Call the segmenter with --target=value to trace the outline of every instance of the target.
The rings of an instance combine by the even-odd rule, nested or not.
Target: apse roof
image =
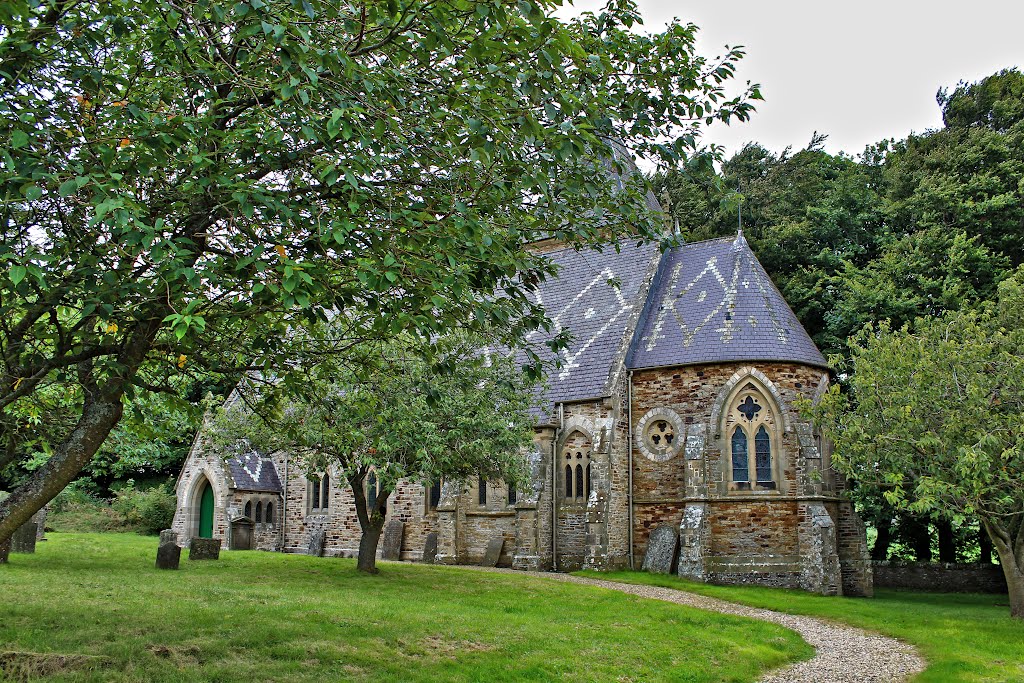
[[[669,251],[663,257],[642,318],[635,332],[627,362],[631,369],[730,361],[788,361],[827,367],[826,361],[758,261],[741,234],[734,237],[684,244]]]
[[[274,463],[265,459],[256,452],[251,452],[244,455],[231,457],[227,461],[235,490],[282,493],[283,491]]]

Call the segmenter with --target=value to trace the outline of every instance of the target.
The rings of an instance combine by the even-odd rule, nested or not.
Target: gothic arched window
[[[748,453],[748,441],[745,433],[742,427],[737,426],[734,431],[731,442],[733,479],[734,482],[749,482]]]
[[[780,444],[778,409],[770,394],[752,381],[745,381],[730,397],[724,423],[725,445],[728,452],[728,471],[731,476],[730,489],[742,491],[777,489],[779,476],[778,451]]]
[[[321,493],[320,497],[322,508],[326,509],[329,508],[329,489],[330,483],[329,476],[326,472],[321,482]]]
[[[265,512],[265,522],[269,524],[274,524],[274,507],[272,502],[268,502]]]
[[[565,442],[562,452],[564,466],[563,483],[565,500],[578,504],[587,501],[591,488],[591,444],[589,438],[578,430],[571,433]]]
[[[250,519],[253,519],[252,514],[252,501],[246,501],[244,509],[244,516]]]
[[[478,504],[484,507],[487,503],[487,481],[482,475],[478,475],[478,481],[477,485],[478,495]]]
[[[257,502],[255,509],[255,522],[260,524],[263,520],[262,513],[262,502]]]
[[[318,510],[320,507],[320,482],[319,478],[314,476],[310,479],[311,497],[311,505],[310,503],[311,510]]]

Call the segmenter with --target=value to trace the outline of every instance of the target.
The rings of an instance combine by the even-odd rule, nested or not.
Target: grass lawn
[[[895,637],[917,646],[928,663],[928,668],[913,680],[918,683],[991,682],[1024,682],[1024,623],[1010,619],[1006,596],[974,594],[927,593],[879,590],[873,599],[824,597],[799,591],[752,587],[714,586],[686,581],[673,577],[631,572],[604,574],[581,571],[582,575],[630,583],[638,583],[677,588],[738,603],[796,614],[819,616]]]
[[[378,577],[359,575],[352,560],[252,552],[224,552],[219,561],[190,562],[183,557],[180,571],[155,570],[156,539],[127,534],[51,534],[34,555],[11,555],[12,564],[0,567],[0,680],[24,678],[27,671],[49,674],[49,680],[158,681],[299,681],[303,680],[446,681],[755,681],[763,670],[812,655],[812,650],[793,633],[777,626],[633,597],[616,592],[537,579],[430,566],[385,563]]]

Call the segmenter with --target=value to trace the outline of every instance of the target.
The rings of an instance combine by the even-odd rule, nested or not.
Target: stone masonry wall
[[[209,481],[213,489],[214,501],[213,538],[221,539],[223,549],[228,547],[230,508],[232,504],[231,489],[232,483],[218,454],[209,451],[201,438],[197,438],[183,467],[176,486],[177,507],[171,528],[178,534],[179,543],[186,548],[192,537],[198,536],[199,526],[199,507],[203,481]]]
[[[836,482],[810,426],[798,415],[793,404],[798,397],[812,398],[827,377],[822,369],[782,362],[747,363],[740,362],[635,371],[632,381],[634,516],[634,553],[642,559],[650,531],[663,523],[679,524],[687,505],[704,505],[698,535],[692,538],[686,561],[680,565],[691,576],[722,583],[757,583],[798,588],[809,580],[821,580],[811,590],[838,591],[840,580],[836,547],[849,558],[851,588],[864,583],[858,543],[863,541],[863,528],[857,528],[855,514],[848,518],[837,512]],[[728,458],[720,432],[726,394],[736,387],[742,387],[750,367],[755,384],[761,383],[777,405],[775,447],[777,479],[775,490],[741,492],[729,490]],[[645,438],[644,431],[654,420],[669,420],[675,439],[672,450],[657,452]],[[827,522],[823,504],[838,518],[835,524]],[[817,504],[816,522],[811,522],[809,503]]]
[[[999,565],[987,564],[915,563],[880,562],[875,561],[873,565],[874,573],[874,585],[879,588],[892,588],[925,591],[950,592],[972,592],[1002,594],[1007,594],[1007,587],[1004,573]]]

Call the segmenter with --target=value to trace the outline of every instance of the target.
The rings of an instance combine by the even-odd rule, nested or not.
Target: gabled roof
[[[627,363],[633,369],[732,361],[789,361],[827,368],[826,361],[758,261],[740,232],[735,238],[724,238],[680,245],[665,254],[654,282],[643,317],[634,335]]]
[[[658,244],[622,243],[617,252],[614,246],[606,246],[603,250],[563,248],[546,254],[558,265],[558,274],[539,285],[537,298],[545,307],[553,325],[552,332],[536,331],[527,337],[532,344],[541,344],[567,328],[573,338],[568,348],[560,353],[561,366],[551,371],[548,378],[549,386],[544,398],[551,403],[595,398],[609,395],[608,383],[616,364],[622,362],[622,356],[643,305],[641,296],[656,264]],[[543,347],[539,354],[544,361],[555,357]]]
[[[274,463],[253,452],[240,456],[234,456],[227,460],[228,468],[236,490],[264,492],[284,493]]]

